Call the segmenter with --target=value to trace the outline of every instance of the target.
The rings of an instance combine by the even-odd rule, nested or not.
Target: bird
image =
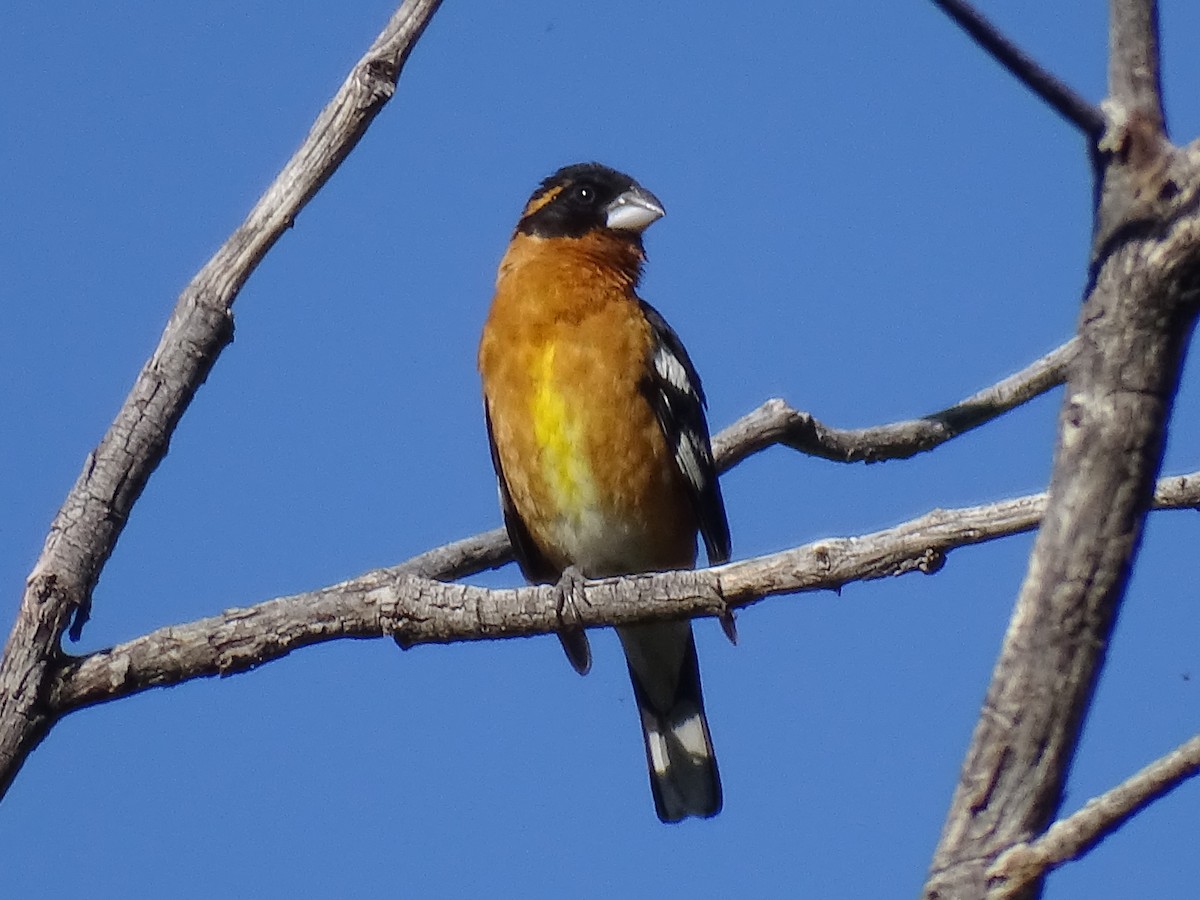
[[[568,600],[582,580],[695,567],[699,533],[712,566],[730,559],[730,532],[713,456],[701,382],[680,338],[657,310],[637,295],[645,260],[643,231],[666,213],[660,200],[629,176],[596,162],[562,167],[541,182],[526,204],[498,268],[494,297],[482,331],[478,355],[488,436],[506,529],[521,571],[532,584],[558,584]],[[723,804],[722,789],[705,710],[692,623],[686,619],[617,627],[639,710],[653,799],[659,819],[666,823],[717,815]],[[585,632],[565,623],[558,633],[572,665],[583,675],[591,664]],[[731,617],[723,620],[732,640]]]

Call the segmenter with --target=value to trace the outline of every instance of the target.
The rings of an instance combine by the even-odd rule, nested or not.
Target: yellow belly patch
[[[561,514],[577,515],[594,502],[594,485],[583,449],[579,426],[565,398],[555,385],[554,376],[555,345],[547,344],[533,366],[533,378],[536,386],[532,403],[532,415],[535,441],[539,449],[543,477]]]

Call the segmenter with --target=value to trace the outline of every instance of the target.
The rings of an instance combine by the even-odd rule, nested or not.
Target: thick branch
[[[1200,221],[1193,201],[1200,187],[1200,160],[1146,136],[1134,122],[1119,143],[1136,151],[1105,155],[1096,233],[1099,242],[1091,287],[1080,321],[1080,355],[1072,366],[1063,406],[1047,511],[959,781],[925,890],[928,898],[984,896],[988,870],[1004,851],[1039,834],[1053,820],[1140,540],[1185,351],[1194,324],[1200,280]],[[1029,899],[1040,893],[1040,878],[1014,895]]]
[[[932,0],[943,10],[987,52],[1068,121],[1076,126],[1093,142],[1099,138],[1106,126],[1102,111],[1042,67],[1000,32],[998,28],[964,0]]]
[[[259,262],[359,140],[372,120],[391,96],[401,68],[440,0],[409,0],[403,4],[316,121],[305,141],[237,230],[183,290],[155,352],[144,367],[118,415],[92,454],[54,521],[41,554],[27,582],[24,598],[0,663],[0,795],[52,722],[42,702],[51,661],[58,657],[61,636],[74,612],[73,638],[86,620],[92,591],[148,478],[166,453],[171,434],[223,348],[232,338],[231,304]]]
[[[308,593],[277,599],[183,625],[161,629],[110,649],[68,661],[60,671],[49,703],[55,716],[157,687],[213,675],[227,675],[254,668],[306,645],[341,638],[372,638],[392,634],[403,646],[548,633],[556,628],[555,595],[547,586],[495,591],[416,578],[412,561]],[[618,624],[670,616],[718,615],[728,607],[742,607],[772,595],[841,588],[848,583],[906,573],[937,571],[952,548],[989,541],[1036,528],[1047,498],[1040,494],[978,507],[933,512],[892,529],[853,538],[829,539],[784,552],[693,572],[675,572],[587,583],[579,618],[587,626]],[[1157,502],[1161,508],[1200,508],[1200,473],[1163,480]],[[449,575],[459,570],[451,559],[439,573],[424,555],[418,567],[429,575]]]
[[[1157,2],[1153,0],[1110,0],[1109,96],[1130,115],[1137,115],[1159,134],[1165,134],[1165,117],[1162,105]]]
[[[1031,843],[1017,845],[1003,854],[988,873],[992,886],[990,896],[1009,897],[1044,876],[1063,863],[1080,857],[1136,814],[1189,779],[1200,773],[1200,736],[1199,734],[1106,793],[1089,801],[1082,809],[1055,824],[1043,835]]]

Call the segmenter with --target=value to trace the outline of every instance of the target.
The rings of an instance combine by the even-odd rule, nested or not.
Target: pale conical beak
[[[665,211],[660,201],[650,192],[636,185],[617,196],[606,208],[606,226],[612,229],[625,230],[639,233],[664,215]]]

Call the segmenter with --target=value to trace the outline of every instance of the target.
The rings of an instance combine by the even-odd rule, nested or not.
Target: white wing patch
[[[681,393],[698,398],[697,392],[688,375],[686,368],[674,353],[664,344],[660,344],[656,350],[653,361],[657,374],[665,381]]]
[[[684,478],[690,491],[710,562],[725,562],[729,557],[729,539],[728,526],[711,448],[708,428],[704,412],[704,394],[699,378],[678,335],[652,306],[643,302],[642,309],[652,330],[653,340],[643,387],[671,451],[676,468]]]
[[[700,442],[700,437],[685,427],[681,432],[674,450],[676,464],[696,491],[701,491],[706,483],[706,472],[711,466],[711,460]],[[699,406],[701,402],[697,389],[689,377],[687,368],[670,347],[663,343],[657,347],[653,359],[653,365],[658,376],[671,389]],[[668,407],[673,406],[668,399]]]
[[[702,449],[697,447],[694,435],[685,433],[680,436],[679,444],[675,449],[675,460],[679,468],[691,484],[698,491],[706,484],[705,473],[705,467],[702,461]]]

